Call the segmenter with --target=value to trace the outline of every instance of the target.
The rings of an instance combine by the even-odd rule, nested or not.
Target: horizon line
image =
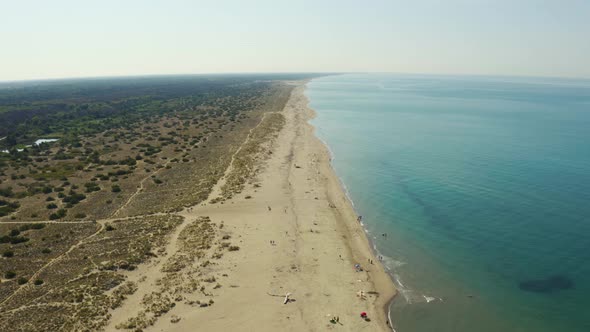
[[[129,74],[117,75],[81,76],[52,77],[42,78],[12,79],[4,80],[0,80],[0,84],[15,83],[25,83],[79,80],[106,79],[133,78],[169,77],[178,76],[220,76],[224,75],[228,76],[251,75],[284,75],[309,74],[332,75],[357,74],[379,74],[402,75],[420,75],[450,77],[494,77],[517,78],[540,78],[555,79],[578,80],[590,80],[590,77],[564,76],[538,75],[531,75],[489,74],[471,74],[465,73],[461,74],[451,73],[404,72],[384,71],[286,71],[266,72],[245,71],[241,72],[212,72],[190,73]]]

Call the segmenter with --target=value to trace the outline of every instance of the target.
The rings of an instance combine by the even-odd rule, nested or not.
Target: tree
[[[10,134],[6,136],[5,140],[6,144],[8,147],[12,147],[16,145],[17,143],[16,137],[12,134]]]

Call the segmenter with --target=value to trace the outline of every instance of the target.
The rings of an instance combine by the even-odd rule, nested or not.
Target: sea
[[[550,78],[381,74],[343,74],[312,79],[307,85],[306,94],[318,116],[310,122],[316,127],[316,134],[330,148],[333,166],[363,223],[369,237],[398,289],[389,311],[396,332],[450,331],[557,331],[590,332],[590,80]]]

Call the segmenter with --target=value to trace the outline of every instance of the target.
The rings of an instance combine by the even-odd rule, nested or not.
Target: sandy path
[[[234,153],[231,158],[229,165],[225,171],[224,174],[218,182],[213,188],[206,202],[208,202],[212,199],[222,196],[222,189],[226,182],[228,176],[232,171],[236,155],[241,151],[244,146],[250,139],[252,132],[262,124],[264,120],[268,113],[264,113],[256,126],[250,129],[248,134],[246,138],[242,144],[238,148]]]
[[[223,287],[213,292],[214,305],[206,308],[198,308],[181,303],[157,321],[150,331],[322,331],[326,330],[359,331],[371,331],[388,330],[384,308],[394,293],[393,285],[381,266],[368,264],[368,258],[376,262],[363,231],[331,168],[327,150],[313,134],[313,128],[307,122],[313,115],[303,94],[303,85],[294,90],[284,112],[287,122],[274,147],[272,156],[267,162],[265,170],[259,175],[261,188],[250,188],[223,204],[202,204],[182,213],[190,221],[199,216],[208,216],[216,223],[224,222],[225,228],[232,236],[232,243],[240,246],[240,251],[226,253],[213,272]],[[283,294],[290,292],[293,302],[283,304]],[[368,272],[355,272],[354,263],[360,263]],[[371,319],[368,323],[359,317],[361,311],[366,311]],[[174,314],[182,319],[176,323],[170,323],[170,317]],[[339,316],[340,324],[334,324],[329,321],[332,316]],[[368,298],[362,301],[356,294],[362,290]],[[159,269],[154,268],[142,273],[157,275]],[[252,199],[245,199],[245,195],[251,195]]]
[[[116,218],[112,218],[99,220],[71,222],[45,221],[27,222],[24,223],[61,224],[72,224],[95,223],[100,226],[97,231],[81,239],[68,248],[68,250],[50,260],[40,268],[30,277],[28,282],[20,286],[9,296],[0,303],[0,306],[5,304],[15,296],[21,293],[20,292],[28,287],[31,287],[31,282],[39,277],[39,275],[48,268],[62,260],[74,250],[78,248],[99,234],[104,230],[106,223],[115,221],[116,220],[125,220],[135,218],[135,217]],[[155,213],[151,216],[166,215],[162,213]],[[22,223],[24,222],[3,222],[6,223]],[[24,308],[20,307],[14,310],[20,310]]]
[[[194,219],[190,220],[185,219],[175,230],[170,236],[164,250],[164,253],[146,265],[142,265],[134,271],[127,273],[128,281],[136,282],[138,285],[138,290],[127,298],[121,307],[114,311],[105,330],[110,331],[120,331],[115,326],[129,318],[137,315],[142,307],[140,303],[145,295],[157,288],[157,281],[165,276],[161,269],[167,261],[178,249],[178,238],[181,233],[190,223],[194,222]]]
[[[1,302],[0,301],[0,306],[6,303],[19,294],[22,290],[32,286],[32,282],[38,278],[38,276],[48,268],[65,258],[70,253],[74,250],[79,247],[90,239],[96,236],[101,233],[105,226],[105,221],[96,221],[100,226],[98,230],[86,237],[81,239],[73,245],[66,251],[60,255],[55,257],[49,261],[39,269],[30,277],[28,282],[20,286],[9,296]]]

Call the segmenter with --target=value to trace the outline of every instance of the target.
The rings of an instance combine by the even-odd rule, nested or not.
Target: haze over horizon
[[[0,81],[79,77],[214,73],[283,72],[379,72],[524,76],[590,77],[590,44],[586,41],[590,26],[590,3],[586,1],[545,1],[525,0],[514,3],[506,0],[400,1],[371,1],[363,4],[352,1],[324,1],[317,3],[307,0],[293,2],[261,0],[251,2],[229,1],[214,4],[203,1],[126,1],[122,3],[110,0],[89,4],[68,0],[48,2],[26,1],[4,3],[0,17],[3,46],[0,65]]]

